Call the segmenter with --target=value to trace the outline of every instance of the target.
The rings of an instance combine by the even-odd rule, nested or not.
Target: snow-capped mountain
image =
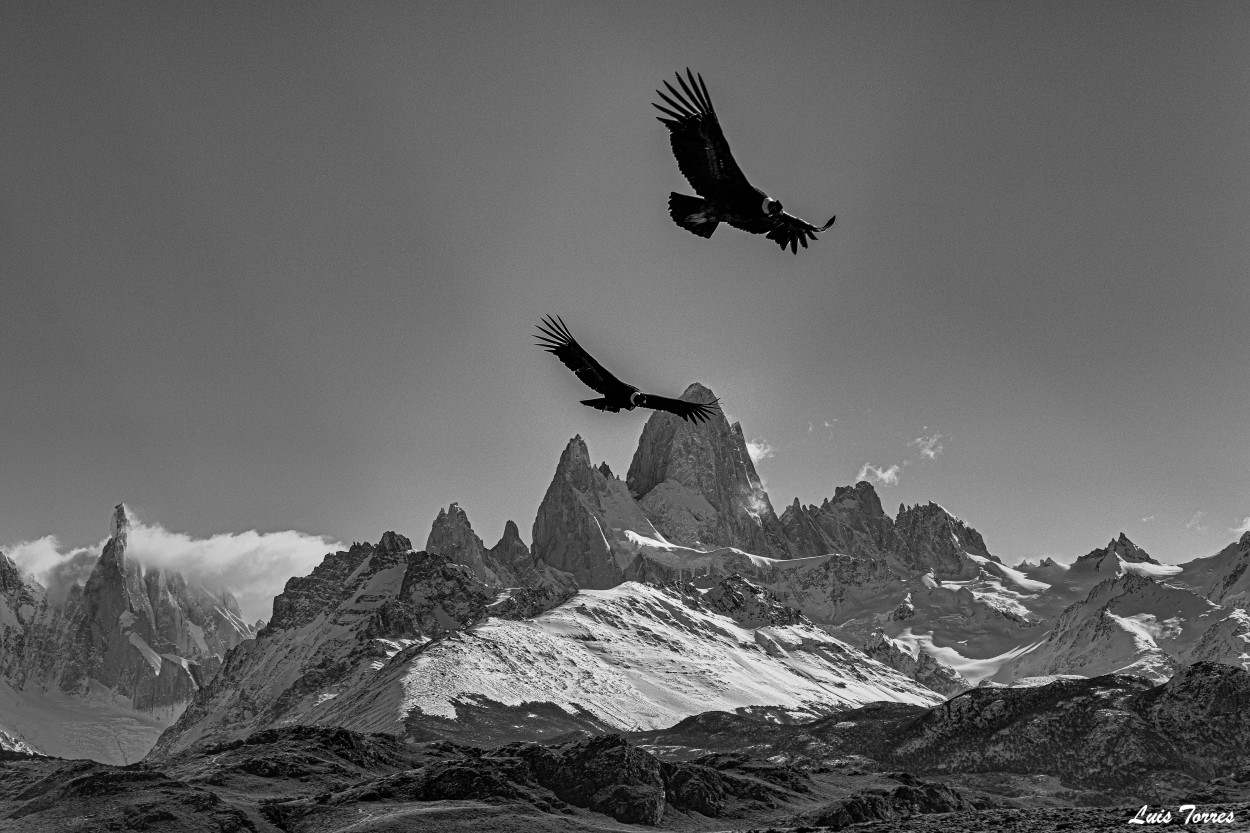
[[[1108,673],[1137,674],[1160,683],[1170,678],[1181,666],[1204,659],[1250,669],[1246,613],[1232,606],[1225,606],[1189,588],[1196,586],[1211,590],[1218,599],[1228,597],[1218,591],[1232,586],[1236,581],[1224,583],[1238,550],[1232,546],[1215,556],[1181,565],[1162,565],[1122,534],[1106,546],[1078,558],[1068,570],[1046,569],[1052,584],[1052,602],[1089,589],[1084,598],[1069,605],[1054,620],[1046,637],[1003,667],[994,679],[1001,680],[1068,674],[1095,676]]]
[[[409,539],[388,531],[376,546],[357,542],[347,551],[328,554],[309,576],[292,578],[274,601],[273,616],[263,630],[230,653],[220,674],[208,685],[157,744],[157,753],[202,739],[231,739],[268,726],[319,723],[327,701],[360,686],[397,652],[484,618],[493,594],[470,568],[445,555],[428,555],[415,559]]]
[[[405,537],[388,532],[376,547],[364,543],[326,557],[310,576],[291,580],[275,602],[273,619],[259,634],[231,653],[222,671],[155,746],[158,758],[200,743],[226,743],[263,728],[318,724],[418,738],[471,736],[532,740],[579,728],[592,730],[658,728],[707,709],[763,708],[798,717],[877,700],[934,703],[941,697],[830,635],[740,579],[706,593],[627,583],[602,591],[588,590],[533,618],[502,618],[495,603],[500,595],[447,553],[414,552]]]
[[[179,574],[146,567],[126,557],[129,522],[123,505],[117,505],[111,518],[110,537],[84,586],[72,585],[59,598],[19,571],[8,558],[0,555],[0,730],[47,754],[124,763],[140,759],[164,728],[171,725],[199,689],[215,676],[228,650],[253,634],[230,594],[215,594],[197,585],[189,585]]]
[[[1213,556],[1195,559],[1184,564],[1182,573],[1174,577],[1173,582],[1186,587],[1218,604],[1242,608],[1250,607],[1250,560],[1250,531],[1242,534],[1239,540],[1229,545]]]
[[[256,634],[238,619],[237,605],[127,560],[124,509],[89,581],[55,601],[0,557],[0,743],[123,761],[140,756],[164,726],[157,754],[241,737],[257,729],[318,723],[416,738],[544,738],[570,731],[657,728],[703,710],[764,710],[780,720],[881,699],[926,704],[974,686],[1072,674],[1137,673],[1159,682],[1199,659],[1250,668],[1250,616],[1245,611],[1250,534],[1216,555],[1184,565],[1161,565],[1122,534],[1072,563],[1006,566],[974,528],[931,501],[886,514],[871,483],[843,486],[819,505],[792,504],[778,518],[747,453],[743,432],[720,414],[699,427],[660,411],[649,418],[624,481],[592,457],[580,435],[566,445],[533,523],[530,547],[510,520],[497,544],[487,549],[458,503],[438,512],[421,553],[396,533],[328,555],[310,575],[289,580],[266,627]],[[693,384],[682,397],[706,401],[713,392]]]

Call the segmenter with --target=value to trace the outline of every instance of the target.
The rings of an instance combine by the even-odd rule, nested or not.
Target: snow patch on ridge
[[[455,719],[458,705],[487,700],[513,707],[530,702],[551,702],[572,715],[582,710],[620,729],[653,729],[671,725],[687,716],[711,710],[731,711],[752,706],[780,706],[813,716],[841,707],[881,700],[933,704],[943,699],[813,626],[799,625],[745,629],[726,617],[687,606],[679,597],[651,586],[629,582],[608,591],[582,591],[569,602],[530,621],[489,620],[465,633],[453,634],[414,656],[404,668],[396,717],[413,712]]]

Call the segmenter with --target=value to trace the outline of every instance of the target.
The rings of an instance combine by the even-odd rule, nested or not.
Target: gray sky
[[[877,486],[887,507],[935,500],[976,527],[1004,560],[1084,554],[1122,531],[1158,558],[1175,561],[1218,551],[1250,515],[1250,3],[1228,3],[483,4],[30,4],[0,7],[0,357],[0,545],[55,534],[66,548],[94,544],[106,533],[111,506],[125,500],[142,520],[199,538],[227,532],[295,530],[348,543],[398,529],[421,544],[439,508],[458,500],[489,546],[515,518],[525,539],[563,446],[575,433],[623,476],[647,414],[601,415],[576,402],[592,394],[531,339],[541,313],[557,313],[605,366],[648,391],[676,396],[693,380],[710,385],[749,437],[772,451],[757,464],[775,504],[819,502],[864,472],[898,476]],[[793,214],[837,225],[798,257],[727,227],[705,242],[673,226],[664,209],[669,190],[688,192],[650,103],[660,82],[687,65],[703,73],[740,166]]]

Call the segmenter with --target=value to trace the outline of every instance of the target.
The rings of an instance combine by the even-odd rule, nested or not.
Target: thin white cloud
[[[758,438],[746,441],[746,447],[749,455],[753,463],[758,463],[762,460],[774,456],[774,448],[765,438]]]
[[[281,592],[289,577],[306,575],[330,552],[346,549],[341,543],[295,531],[226,533],[200,538],[131,520],[126,556],[144,565],[179,572],[190,583],[200,583],[212,591],[227,590],[236,598],[245,617],[250,622],[271,617],[273,597]],[[84,584],[108,539],[104,539],[95,547],[64,550],[54,535],[21,543],[5,550],[21,568],[46,586],[54,599],[62,597],[72,583]]]
[[[1195,529],[1200,532],[1205,530],[1205,528],[1199,524],[1204,513],[1203,511],[1198,511],[1193,516],[1186,524],[1186,529]]]
[[[880,468],[869,463],[864,463],[856,477],[856,481],[871,479],[882,485],[890,486],[898,484],[900,469],[898,464],[892,465],[885,469]]]
[[[929,459],[933,459],[943,451],[943,447],[940,442],[943,435],[935,433],[930,436],[921,436],[907,443],[908,447],[916,447],[923,456]]]
[[[1152,521],[1156,518],[1153,514],[1140,519],[1142,523],[1147,523]]]
[[[1248,516],[1242,520],[1239,525],[1231,529],[1232,533],[1240,535],[1250,531],[1250,516]]]

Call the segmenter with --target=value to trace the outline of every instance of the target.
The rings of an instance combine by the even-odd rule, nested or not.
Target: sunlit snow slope
[[[401,722],[425,717],[453,721],[469,706],[474,711],[489,703],[510,708],[551,703],[570,715],[586,715],[615,729],[657,729],[704,711],[775,707],[797,718],[880,700],[926,704],[941,702],[943,698],[809,624],[744,628],[726,616],[698,609],[674,592],[629,581],[611,590],[584,591],[562,606],[529,621],[492,620],[398,656],[362,688],[325,703],[324,719],[364,729],[395,732]]]

